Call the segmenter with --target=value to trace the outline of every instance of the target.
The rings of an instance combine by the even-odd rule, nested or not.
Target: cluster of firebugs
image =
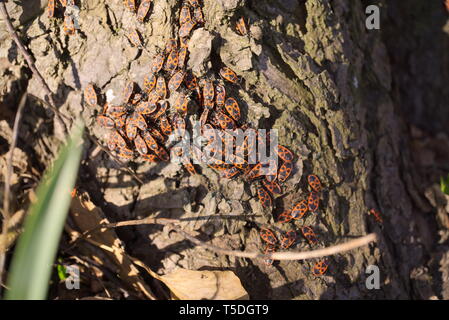
[[[63,27],[65,34],[69,35],[73,35],[76,33],[75,24],[73,17],[69,14],[67,14],[68,10],[66,10],[67,8],[76,6],[75,5],[75,0],[48,0],[47,8],[48,12],[48,16],[51,18],[55,17],[56,12],[61,8],[65,9],[64,10],[64,22]]]
[[[94,85],[90,84],[84,89],[84,102],[91,107],[103,106],[101,114],[96,117],[99,125],[111,130],[107,142],[108,148],[122,160],[129,161],[139,157],[147,162],[169,161],[171,156],[165,146],[168,136],[177,131],[181,137],[186,129],[186,119],[192,99],[200,106],[201,113],[200,120],[202,131],[215,132],[206,138],[208,143],[204,150],[215,152],[219,157],[208,161],[209,166],[219,172],[222,177],[230,179],[242,174],[247,181],[257,181],[257,195],[263,207],[272,207],[272,196],[283,193],[281,185],[290,177],[293,167],[294,154],[285,146],[278,145],[276,151],[282,163],[277,171],[266,173],[261,162],[251,166],[245,159],[254,146],[246,139],[241,146],[235,146],[234,161],[230,164],[223,161],[224,152],[216,148],[218,139],[223,143],[226,136],[226,130],[247,129],[249,125],[242,123],[238,101],[232,97],[227,97],[225,83],[238,86],[239,78],[234,71],[224,65],[219,72],[223,81],[214,81],[204,78],[200,80],[190,71],[186,69],[190,33],[195,27],[205,24],[202,8],[198,0],[187,0],[182,4],[179,17],[179,39],[170,39],[165,48],[154,57],[141,90],[132,80],[126,84],[123,90],[123,103],[116,107],[103,102]],[[308,175],[308,182],[312,190],[307,199],[301,201],[292,208],[279,215],[278,222],[287,223],[293,220],[302,219],[307,212],[317,212],[319,205],[319,195],[322,189],[321,183],[317,175]],[[292,246],[296,241],[297,234],[295,230],[288,231],[277,238],[269,228],[261,228],[260,235],[266,246],[263,253],[272,253],[279,247],[286,249]],[[151,0],[142,0],[138,7],[135,0],[124,0],[124,5],[135,14],[140,22],[144,21],[150,8]],[[301,233],[311,245],[318,244],[317,236],[311,226],[302,226]],[[126,35],[132,45],[145,50],[141,40],[141,36],[137,30],[132,30]],[[316,276],[323,275],[329,266],[328,260],[319,260],[313,267],[312,274]],[[243,37],[248,34],[245,18],[240,18],[235,25],[235,31]],[[196,174],[196,169],[186,156],[181,163],[190,174]],[[170,109],[167,96],[178,94]],[[182,150],[173,150],[177,156],[183,157]],[[264,263],[271,265],[274,261],[268,258]],[[260,137],[256,137],[259,143],[266,143]],[[197,150],[192,150],[193,155],[202,152]]]

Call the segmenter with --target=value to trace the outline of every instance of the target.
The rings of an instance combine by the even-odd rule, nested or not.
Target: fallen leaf
[[[118,273],[119,278],[138,294],[143,293],[148,299],[155,299],[154,295],[149,287],[141,277],[137,268],[133,263],[133,259],[127,255],[124,249],[120,244],[121,242],[114,229],[101,228],[101,232],[93,232],[86,240],[100,248],[103,249],[109,260],[113,262],[115,269],[113,271]],[[70,217],[72,221],[76,226],[77,231],[73,230],[66,225],[66,229],[72,238],[77,238],[83,233],[97,227],[101,224],[109,223],[101,209],[97,207],[90,201],[87,193],[84,193],[79,196],[75,196],[72,200],[70,211]],[[91,252],[91,258],[101,264],[110,268],[110,261],[104,261],[98,253]]]
[[[167,275],[157,277],[171,290],[171,292],[175,298],[181,300],[200,300],[204,299],[211,300],[245,300],[249,299],[248,293],[246,291],[243,287],[239,278],[231,271],[196,271],[184,269],[179,269]]]

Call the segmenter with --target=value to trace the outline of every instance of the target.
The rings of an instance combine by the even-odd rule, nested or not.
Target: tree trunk
[[[178,266],[191,269],[228,268],[235,271],[253,299],[410,299],[449,298],[448,269],[448,199],[438,190],[437,183],[449,166],[449,125],[447,75],[447,35],[442,31],[447,19],[443,4],[418,1],[379,1],[381,20],[380,30],[367,30],[365,25],[367,1],[319,0],[204,0],[205,27],[194,30],[189,43],[190,57],[188,65],[197,75],[217,78],[217,70],[223,64],[232,68],[244,81],[228,92],[238,99],[247,120],[256,127],[278,129],[280,142],[296,153],[295,171],[285,186],[283,196],[276,198],[274,212],[264,211],[258,202],[254,188],[241,180],[221,181],[213,171],[203,168],[202,175],[190,177],[177,165],[146,165],[139,163],[132,167],[145,181],[141,186],[105,154],[90,156],[95,144],[89,147],[77,187],[87,190],[112,220],[135,219],[160,209],[164,217],[195,217],[183,227],[189,232],[198,231],[201,238],[217,245],[243,250],[262,250],[255,223],[269,223],[288,230],[275,222],[278,214],[306,196],[308,174],[315,173],[324,185],[319,213],[295,223],[296,229],[305,224],[314,226],[324,247],[372,232],[379,234],[379,241],[373,245],[331,257],[329,269],[325,277],[315,278],[310,271],[315,261],[283,261],[267,267],[262,261],[222,257],[191,245],[164,229],[148,226],[118,230],[130,254],[139,257],[155,270],[168,272]],[[166,41],[177,34],[177,22],[180,6],[177,0],[155,0],[149,21],[141,25],[123,6],[122,1],[88,0],[81,3],[80,30],[76,36],[66,37],[62,31],[62,19],[51,20],[41,11],[31,18],[16,20],[23,14],[17,9],[14,24],[36,59],[36,64],[57,96],[58,108],[73,117],[81,114],[92,134],[101,140],[105,132],[95,124],[95,112],[82,104],[82,89],[91,81],[105,93],[111,89],[119,102],[124,82],[131,79],[141,85],[157,48],[164,48]],[[13,85],[25,82],[30,93],[43,98],[41,86],[22,68],[23,61],[0,23],[2,91],[8,93],[0,102],[3,109],[21,86]],[[366,267],[374,264],[380,269],[380,290],[369,290],[366,286]],[[146,51],[131,47],[124,34],[133,27],[141,32]],[[248,19],[249,37],[237,36],[233,26],[240,15]],[[379,224],[367,213],[373,207],[381,212],[384,222]],[[26,149],[28,134],[22,133],[19,147]],[[302,239],[294,250],[310,250]],[[35,147],[40,164],[49,160]],[[246,221],[224,218],[229,215],[246,216]],[[211,215],[221,215],[224,219],[212,219]],[[10,2],[10,11],[17,5]],[[55,126],[53,134],[60,134]]]

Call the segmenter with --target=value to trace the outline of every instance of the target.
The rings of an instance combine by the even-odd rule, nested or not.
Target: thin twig
[[[13,173],[13,165],[14,151],[17,145],[18,135],[21,117],[27,100],[27,95],[26,93],[22,95],[15,118],[13,127],[12,140],[9,153],[6,164],[5,185],[4,189],[3,210],[3,218],[2,233],[4,237],[4,241],[0,245],[6,248],[0,248],[0,283],[2,283],[4,266],[5,260],[7,237],[8,232],[9,228],[10,210],[10,199],[11,177]],[[1,292],[1,286],[0,288],[0,294]]]
[[[30,55],[20,39],[17,34],[10,20],[10,18],[4,2],[0,0],[0,13],[2,17],[5,22],[7,29],[10,35],[15,42],[20,51],[24,57],[29,67],[33,73],[38,79],[42,86],[51,109],[55,112],[55,116],[60,123],[65,134],[67,135],[68,131],[66,124],[62,120],[60,116],[57,108],[53,98],[53,94],[45,80],[37,68],[36,69],[34,58]]]
[[[203,242],[184,231],[179,226],[171,225],[175,231],[184,236],[185,238],[199,246],[204,247],[212,251],[220,254],[240,257],[245,258],[256,258],[278,260],[304,260],[323,257],[333,255],[355,249],[356,248],[361,247],[370,243],[376,241],[376,234],[373,233],[341,244],[325,248],[302,252],[277,252],[269,254],[264,254],[257,252],[252,252],[232,250],[226,249]]]
[[[8,219],[10,216],[10,190],[11,178],[13,171],[13,164],[14,150],[17,145],[18,135],[21,117],[27,100],[27,95],[26,93],[22,95],[15,118],[12,135],[12,141],[9,153],[6,164],[5,188],[4,193],[4,207],[3,211],[4,219]]]
[[[173,224],[180,221],[177,219],[153,218],[147,218],[139,220],[132,220],[99,225],[98,227],[83,234],[85,236],[103,228],[112,228],[136,225],[152,224],[167,225],[188,240],[195,244],[206,248],[216,253],[245,258],[255,258],[279,260],[304,260],[323,257],[333,255],[355,249],[366,245],[377,240],[377,236],[373,233],[347,242],[330,247],[314,250],[302,252],[278,252],[267,254],[263,254],[258,252],[254,252],[231,250],[212,245],[198,239],[186,232],[178,225]]]

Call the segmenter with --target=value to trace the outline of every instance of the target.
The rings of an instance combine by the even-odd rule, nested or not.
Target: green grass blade
[[[37,202],[32,205],[24,224],[24,231],[18,241],[11,265],[8,280],[9,289],[5,294],[6,299],[12,300],[17,299],[46,299],[49,281],[59,242],[71,200],[71,192],[76,181],[82,150],[82,139],[83,127],[76,127],[67,145],[63,147],[53,166],[45,175],[37,191]]]
[[[440,183],[441,191],[446,194],[449,195],[449,174],[446,179],[442,178],[440,178]]]

